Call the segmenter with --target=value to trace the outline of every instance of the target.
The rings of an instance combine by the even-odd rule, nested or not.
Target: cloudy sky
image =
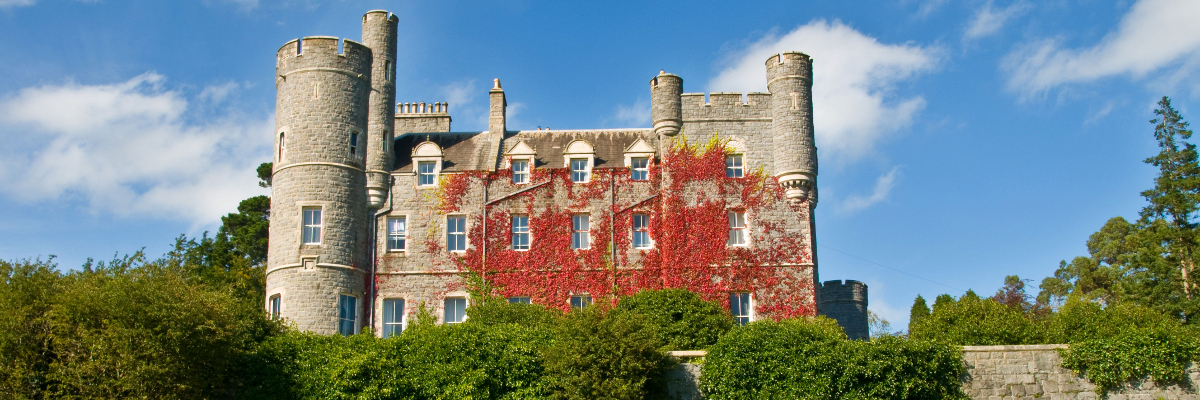
[[[1168,95],[1190,121],[1200,109],[1200,23],[1200,2],[1180,0],[1097,1],[926,0],[763,2],[746,5],[712,1],[646,4],[639,2],[421,2],[330,0],[0,0],[0,121],[0,260],[55,255],[63,268],[76,268],[89,257],[102,259],[144,248],[153,256],[165,252],[177,236],[211,232],[240,199],[266,192],[255,185],[254,166],[269,159],[274,102],[273,74],[275,49],[295,37],[325,35],[359,39],[361,15],[371,9],[389,9],[400,16],[398,102],[449,101],[456,130],[486,130],[487,90],[493,77],[502,79],[510,101],[510,128],[649,127],[648,80],[661,69],[683,76],[686,92],[765,91],[764,61],[771,53],[798,50],[815,57],[814,109],[821,161],[818,252],[821,279],[857,279],[870,284],[871,308],[901,327],[915,295],[993,293],[1007,274],[1038,280],[1053,273],[1059,261],[1085,253],[1085,238],[1113,216],[1135,217],[1156,172],[1141,161],[1156,152],[1149,121],[1156,99]]]

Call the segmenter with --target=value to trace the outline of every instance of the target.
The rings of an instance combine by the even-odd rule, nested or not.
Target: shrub
[[[548,328],[554,325],[562,316],[560,311],[547,309],[541,304],[508,303],[506,299],[496,298],[488,298],[466,309],[467,316],[466,325],[483,325],[514,324],[531,327],[543,327]]]
[[[1030,319],[1021,311],[996,302],[990,299],[980,299],[974,292],[969,291],[957,300],[941,296],[937,298],[931,314],[910,323],[910,337],[914,339],[929,340],[958,345],[1015,345],[1043,343],[1046,337],[1042,325]]]
[[[635,312],[642,315],[647,323],[655,325],[665,344],[662,351],[706,349],[716,342],[718,338],[732,327],[732,316],[718,305],[704,300],[694,293],[685,289],[666,289],[664,290],[645,290],[633,295],[621,299],[617,307],[618,310]]]
[[[834,321],[821,317],[807,320],[761,321],[734,329],[720,339],[710,350],[702,367],[701,386],[708,399],[787,398],[820,399],[926,399],[965,398],[958,381],[964,370],[959,349],[949,345],[888,336],[872,342],[849,341]]]
[[[37,398],[45,389],[50,364],[53,360],[50,325],[47,315],[53,304],[53,299],[62,277],[51,260],[45,261],[39,260],[0,261],[0,398]]]
[[[362,398],[397,399],[535,399],[548,397],[549,389],[540,355],[550,340],[549,330],[508,324],[486,326],[461,324],[422,327],[385,340],[370,335],[328,336],[305,333],[292,333],[267,340],[250,360],[255,367],[246,389],[246,398],[307,399],[339,399]]]
[[[625,311],[608,311],[596,305],[568,314],[557,327],[553,344],[544,350],[546,370],[554,386],[554,398],[563,399],[641,399],[654,392],[661,390],[661,376],[672,363],[659,349],[663,343],[653,324],[648,324],[641,315]]]
[[[1189,362],[1200,359],[1200,351],[1195,334],[1182,327],[1152,326],[1142,328],[1130,327],[1113,337],[1073,343],[1067,351],[1063,351],[1063,366],[1084,374],[1096,385],[1098,394],[1103,394],[1126,383],[1151,378],[1160,383],[1184,383]]]

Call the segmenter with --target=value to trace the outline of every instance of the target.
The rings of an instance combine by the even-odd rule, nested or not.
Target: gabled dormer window
[[[514,184],[526,184],[530,182],[530,176],[536,155],[535,150],[523,141],[519,141],[516,145],[512,146],[504,155],[509,162],[509,166],[511,170],[511,182]]]
[[[643,181],[648,180],[649,174],[649,159],[645,157],[633,157],[631,160],[631,179],[635,181]]]
[[[529,160],[513,160],[511,169],[512,175],[512,183],[517,184],[524,184],[529,182]]]
[[[649,180],[649,167],[655,153],[654,148],[649,145],[644,139],[639,138],[624,150],[625,166],[629,168],[631,180],[636,181],[644,181]]]

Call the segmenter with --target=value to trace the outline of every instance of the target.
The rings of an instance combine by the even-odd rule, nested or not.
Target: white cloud
[[[196,122],[187,120],[192,112],[182,92],[163,89],[166,77],[150,72],[120,83],[105,85],[81,85],[74,82],[25,88],[0,100],[0,139],[13,145],[0,148],[1,194],[27,202],[81,199],[94,211],[125,216],[137,215],[186,221],[197,227],[214,223],[222,215],[234,210],[241,199],[264,193],[256,184],[255,166],[270,159],[272,115],[249,117],[234,113]],[[226,89],[206,89],[203,93],[215,93]]]
[[[1200,2],[1193,0],[1141,0],[1134,4],[1115,29],[1093,46],[1079,49],[1062,49],[1060,40],[1046,39],[1016,49],[1007,56],[1003,66],[1010,75],[1008,87],[1027,96],[1037,94],[1064,84],[1086,82],[1108,77],[1128,74],[1137,80],[1164,68],[1175,68],[1162,79],[1178,81],[1189,78],[1196,79],[1195,73],[1200,65],[1200,24],[1195,21],[1200,12]]]
[[[917,13],[917,17],[922,18],[927,17],[940,8],[948,2],[948,0],[926,0],[920,3]]]
[[[200,100],[211,103],[220,103],[232,93],[239,89],[240,85],[234,82],[229,82],[219,85],[205,87],[198,96]]]
[[[887,45],[837,21],[815,20],[782,36],[768,35],[733,57],[733,62],[708,84],[710,91],[764,91],[766,87],[765,61],[773,54],[785,51],[802,51],[814,58],[813,105],[817,144],[824,160],[853,161],[871,152],[877,142],[911,123],[915,114],[924,107],[925,102],[921,96],[899,99],[891,95],[892,88],[898,82],[935,67],[941,50],[909,44]]]
[[[605,121],[605,125],[622,128],[635,127],[649,127],[651,122],[651,107],[648,101],[644,99],[640,99],[632,105],[617,104],[613,116]]]
[[[0,0],[0,8],[7,7],[16,7],[33,5],[37,0]]]
[[[852,213],[869,207],[886,199],[895,185],[899,169],[899,165],[887,173],[878,178],[871,194],[867,196],[857,195],[848,196],[841,204],[840,211],[846,213]]]
[[[988,0],[986,4],[976,13],[965,32],[965,38],[969,40],[992,35],[996,33],[1008,22],[1028,9],[1030,5],[1023,1],[1018,1],[1005,8],[999,9],[995,8],[992,0]]]

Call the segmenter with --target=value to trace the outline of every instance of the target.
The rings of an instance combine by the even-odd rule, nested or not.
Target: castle
[[[401,332],[408,317],[422,306],[433,311],[440,323],[458,323],[480,289],[513,302],[535,303],[566,310],[650,288],[686,288],[728,307],[738,322],[820,313],[835,317],[852,337],[866,337],[866,286],[856,281],[818,283],[814,210],[817,203],[817,164],[811,105],[812,61],[798,51],[778,54],[766,59],[766,93],[683,93],[683,78],[662,71],[650,80],[652,128],[510,131],[506,125],[506,95],[498,79],[491,90],[487,132],[452,132],[448,103],[396,102],[397,18],[383,10],[364,14],[362,43],[330,37],[307,37],[286,43],[277,51],[277,105],[265,306],[273,316],[289,319],[301,329],[326,334],[370,331],[385,337]]]

